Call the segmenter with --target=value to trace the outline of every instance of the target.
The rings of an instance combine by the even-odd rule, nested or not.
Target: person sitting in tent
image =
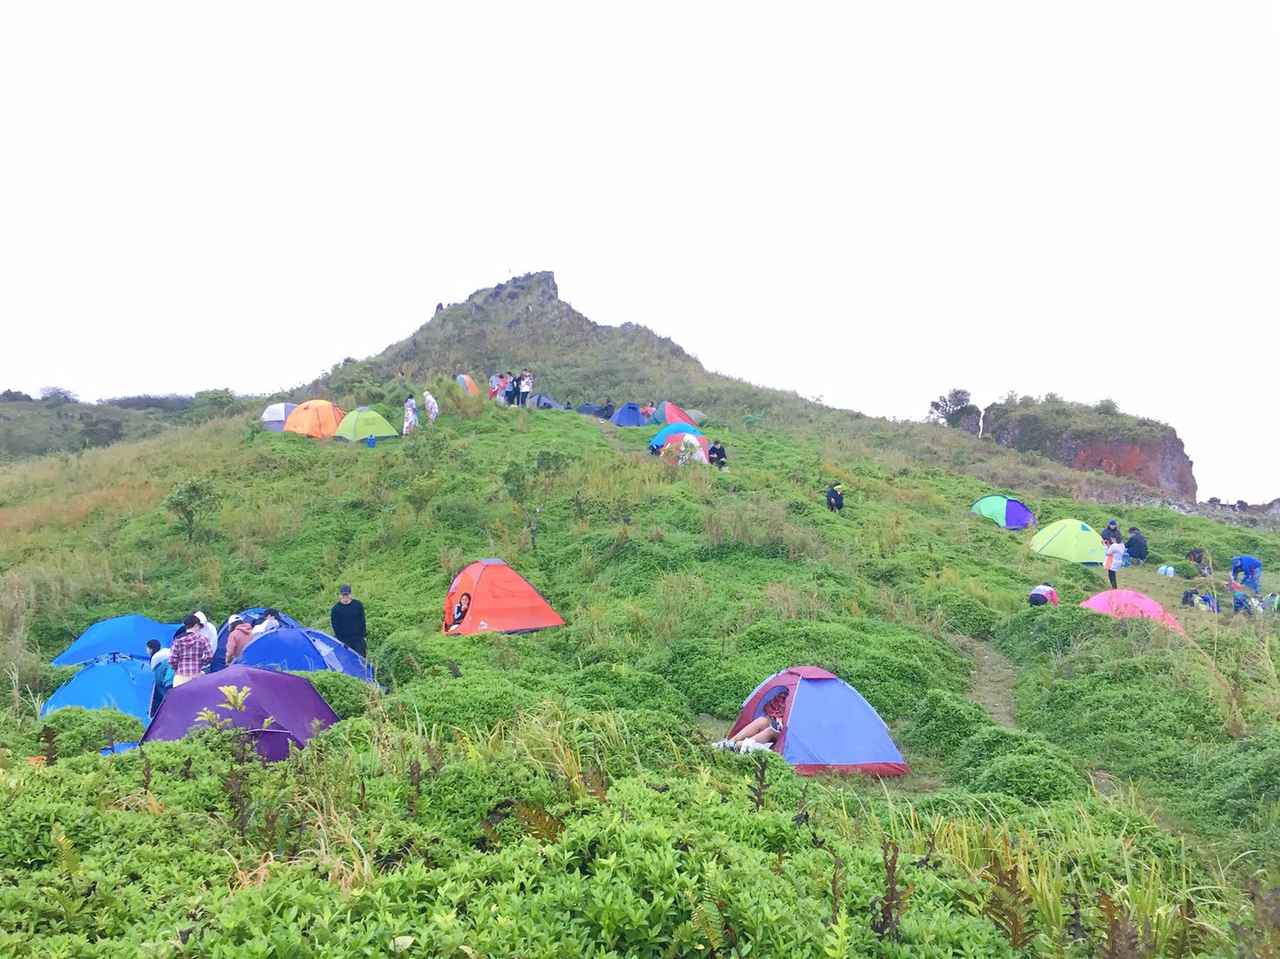
[[[429,424],[434,424],[439,414],[439,407],[437,402],[433,395],[428,391],[424,390],[424,402],[423,407],[427,415]]]
[[[654,401],[650,400],[647,404],[641,407],[641,413],[646,417],[651,419],[656,410],[656,404]]]
[[[829,511],[841,511],[844,505],[843,484],[836,483],[829,487],[826,492],[826,504]]]
[[[1130,527],[1128,531],[1130,537],[1125,541],[1126,557],[1125,566],[1143,564],[1148,556],[1148,545],[1145,535],[1136,527]]]
[[[1217,599],[1211,592],[1199,593],[1193,589],[1184,591],[1180,605],[1202,611],[1218,613],[1219,609]]]
[[[1055,607],[1059,605],[1059,598],[1055,588],[1051,583],[1042,583],[1031,590],[1028,596],[1029,606],[1034,607],[1050,604]]]
[[[153,638],[147,641],[146,648],[150,656],[150,665],[154,675],[153,692],[148,714],[154,716],[168,691],[174,684],[174,671],[170,663],[171,650],[162,648],[159,640]]]
[[[451,621],[445,624],[446,631],[456,630],[461,625],[469,610],[471,603],[471,597],[469,593],[463,593],[459,598],[453,609]]]
[[[418,415],[416,403],[414,397],[411,393],[404,402],[404,418],[402,434],[407,436],[418,428]]]
[[[725,448],[719,439],[715,439],[707,451],[708,460],[710,464],[722,469],[727,465],[727,460]]]
[[[192,613],[184,618],[182,630],[173,641],[170,650],[170,664],[174,673],[173,686],[180,686],[201,674],[210,663],[213,656],[213,649],[201,628],[200,620]]]
[[[252,628],[251,632],[253,640],[265,634],[281,628],[281,624],[279,618],[279,611],[273,608],[268,608],[263,611],[262,617],[259,620]]]
[[[260,634],[254,635],[252,623],[237,615],[233,615],[228,621],[229,629],[226,646],[226,665],[231,665],[238,661],[246,649]]]
[[[1118,530],[1115,534],[1104,531],[1103,536],[1103,542],[1105,547],[1103,564],[1107,574],[1111,589],[1118,589],[1116,571],[1123,566],[1125,547],[1119,537]]]
[[[1248,555],[1233,556],[1231,567],[1231,577],[1233,582],[1237,582],[1253,590],[1256,595],[1261,595],[1260,577],[1263,571],[1263,564],[1255,557]]]
[[[1186,559],[1196,566],[1201,576],[1208,577],[1213,577],[1213,568],[1211,556],[1202,548],[1197,547],[1190,550],[1186,555]]]
[[[751,721],[735,736],[726,738],[713,744],[717,748],[726,749],[736,752],[749,752],[761,749],[771,749],[783,732],[783,720],[785,716],[788,693],[787,689],[782,689],[763,704],[763,715]]]

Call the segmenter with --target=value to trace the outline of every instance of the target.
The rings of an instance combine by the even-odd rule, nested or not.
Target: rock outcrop
[[[1025,452],[1036,452],[1079,470],[1099,470],[1115,476],[1130,478],[1161,491],[1178,501],[1196,503],[1197,484],[1193,471],[1193,465],[1172,426],[1115,413],[1102,413],[1090,407],[1058,401],[1032,404],[1000,403],[989,405],[984,412],[983,435],[991,436],[999,445]]]

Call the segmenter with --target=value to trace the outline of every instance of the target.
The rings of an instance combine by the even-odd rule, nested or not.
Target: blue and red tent
[[[855,689],[830,672],[814,666],[795,666],[781,671],[760,684],[747,699],[729,735],[734,736],[753,720],[765,715],[765,706],[778,695],[787,693],[781,733],[773,747],[801,776],[834,773],[858,773],[887,777],[908,774],[910,770],[893,740],[886,725],[873,708]]]
[[[643,413],[639,405],[635,403],[627,403],[617,409],[610,420],[613,425],[619,427],[636,427],[648,425],[650,421],[649,417]]]

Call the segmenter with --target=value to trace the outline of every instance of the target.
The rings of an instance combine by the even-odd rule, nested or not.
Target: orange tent
[[[326,400],[308,400],[295,408],[289,415],[283,427],[284,431],[303,435],[314,438],[330,438],[334,436],[345,414],[341,408]]]
[[[467,635],[485,632],[518,633],[565,625],[564,621],[538,592],[522,577],[500,559],[484,559],[467,565],[454,579],[444,601],[444,632],[457,635]],[[463,595],[469,596],[469,605],[460,622],[454,623],[455,609]]]
[[[465,373],[459,374],[454,378],[467,395],[476,396],[481,395],[481,391],[471,376]]]

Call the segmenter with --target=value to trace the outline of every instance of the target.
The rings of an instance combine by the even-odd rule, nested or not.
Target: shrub
[[[962,744],[980,730],[990,727],[991,721],[981,706],[957,694],[935,688],[925,694],[914,714],[903,738],[921,751],[944,758],[953,756]]]
[[[625,665],[612,663],[599,663],[565,675],[562,685],[569,699],[588,705],[599,705],[607,708],[652,710],[675,717],[682,717],[688,714],[688,705],[684,696],[664,677]]]
[[[364,715],[369,707],[371,698],[376,692],[373,686],[355,677],[338,672],[326,670],[322,671],[306,672],[297,674],[309,680],[319,693],[334,710],[340,720]]]
[[[1103,617],[1074,605],[1057,607],[1028,608],[1010,617],[997,627],[994,634],[996,645],[1018,663],[1026,663],[1049,653],[1062,654],[1089,636],[1109,628],[1111,624]]]
[[[1015,752],[1000,757],[991,762],[970,784],[973,790],[981,792],[997,792],[1007,794],[1025,802],[1039,804],[1080,798],[1087,793],[1087,784],[1083,777],[1068,763],[1059,757]]]
[[[136,718],[113,709],[99,709],[89,710],[78,707],[71,707],[53,711],[44,720],[40,730],[51,729],[56,733],[56,749],[59,757],[65,758],[84,753],[95,753],[111,742],[124,742],[140,740],[143,730],[142,724]]]
[[[956,589],[946,589],[929,598],[929,604],[940,611],[946,628],[958,633],[980,639],[987,639],[991,637],[1000,619],[999,614],[972,595]]]
[[[512,719],[519,710],[528,708],[544,697],[496,672],[472,668],[456,679],[451,676],[420,678],[386,699],[386,709],[392,721],[411,729],[420,721],[428,727],[435,725],[465,729],[486,728],[501,720]]]

